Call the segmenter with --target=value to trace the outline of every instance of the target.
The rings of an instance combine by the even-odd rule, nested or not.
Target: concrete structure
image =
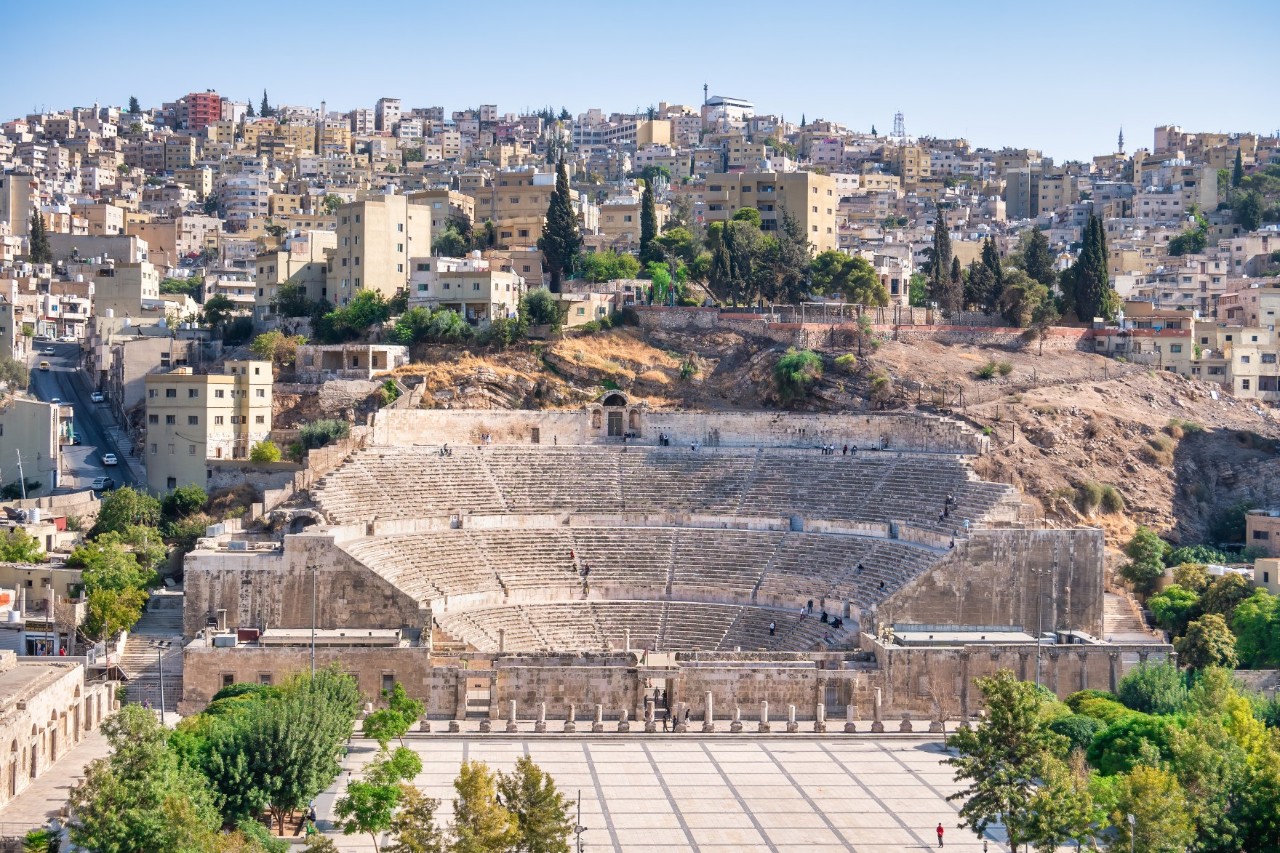
[[[1245,515],[1246,531],[1246,546],[1261,550],[1267,557],[1280,557],[1280,508],[1251,510]]]
[[[471,325],[486,326],[495,318],[514,317],[517,313],[520,300],[526,289],[524,278],[512,272],[493,269],[489,260],[479,257],[478,251],[470,257],[461,259],[442,257],[413,258],[409,284],[409,306],[422,306],[436,310],[443,308],[460,313]]]
[[[19,482],[19,459],[22,466],[22,480],[39,484],[28,489],[27,495],[46,494],[60,485],[62,454],[63,425],[60,415],[60,406],[40,401],[23,394],[9,393],[0,400],[0,476],[2,484],[15,484]]]
[[[195,373],[190,367],[177,367],[166,373],[148,375],[145,380],[147,425],[145,457],[149,489],[162,494],[181,486],[195,484],[203,487],[212,475],[208,467],[210,460],[247,458],[253,445],[269,437],[272,420],[272,367],[269,361],[230,361],[226,363],[228,374]]]
[[[329,301],[337,305],[345,305],[360,289],[374,290],[389,298],[407,285],[409,278],[409,258],[429,253],[431,234],[431,209],[411,202],[402,195],[384,195],[340,206],[337,212],[336,245],[327,274]]]
[[[836,209],[840,200],[836,195],[834,178],[814,172],[744,172],[707,175],[703,191],[704,213],[706,222],[729,220],[742,207],[756,208],[761,214],[762,230],[768,233],[777,231],[781,227],[782,212],[785,208],[797,221],[816,252],[837,248],[836,223]]]
[[[311,344],[299,346],[296,354],[295,371],[298,382],[318,383],[336,379],[354,379],[371,380],[377,374],[387,372],[409,363],[408,347],[386,344],[352,344],[319,345]]]

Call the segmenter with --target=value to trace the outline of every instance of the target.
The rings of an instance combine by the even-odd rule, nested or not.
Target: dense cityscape
[[[900,849],[1188,851],[1280,851],[1280,422],[1280,133],[1117,126],[1114,147],[1083,161],[919,133],[902,111],[863,127],[779,112],[705,83],[696,99],[632,109],[421,105],[386,96],[344,109],[177,89],[169,101],[44,109],[0,123],[0,552],[0,732],[12,745],[0,765],[0,848],[29,851],[458,851]]]

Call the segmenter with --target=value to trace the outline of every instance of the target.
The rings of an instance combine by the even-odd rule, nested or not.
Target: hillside
[[[1010,351],[1002,348],[884,341],[877,346],[866,342],[861,358],[850,348],[823,350],[824,376],[795,408],[811,411],[920,410],[956,416],[991,434],[993,452],[976,465],[983,478],[1013,483],[1053,521],[1072,524],[1086,519],[1105,528],[1113,544],[1128,538],[1134,522],[1153,526],[1174,541],[1201,542],[1231,506],[1280,503],[1280,424],[1270,411],[1224,394],[1218,386],[1074,351]],[[686,334],[621,328],[593,335],[522,344],[500,353],[477,353],[433,346],[415,352],[415,363],[395,372],[402,383],[423,386],[423,406],[446,408],[573,408],[597,397],[606,388],[620,388],[654,406],[730,410],[780,407],[771,372],[783,348],[771,341],[728,332]],[[1094,506],[1100,486],[1112,486],[1122,497],[1128,512],[1107,514]],[[1005,364],[991,379],[978,379],[977,372],[989,362]],[[834,363],[837,356],[855,354],[854,365]]]

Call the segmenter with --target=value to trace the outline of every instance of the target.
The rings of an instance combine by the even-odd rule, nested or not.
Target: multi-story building
[[[330,302],[343,306],[361,289],[375,290],[388,298],[407,285],[409,278],[409,257],[429,255],[431,238],[431,209],[411,202],[404,195],[382,195],[343,205],[337,209],[336,245],[329,268],[327,285]]]
[[[817,252],[837,248],[836,222],[838,201],[834,181],[830,176],[811,172],[776,173],[746,172],[713,174],[706,176],[703,214],[708,222],[729,220],[740,209],[751,206],[760,212],[763,232],[774,232],[779,229],[784,208],[794,217]]]
[[[475,224],[475,199],[471,196],[456,190],[441,188],[417,191],[409,194],[408,198],[411,203],[430,209],[431,227],[430,237],[432,244],[448,227],[451,221],[464,221],[469,224]]]
[[[254,317],[258,322],[270,322],[275,316],[281,287],[285,285],[296,286],[312,304],[328,299],[328,258],[336,250],[337,234],[332,231],[301,231],[286,238],[281,250],[259,254],[256,260]]]
[[[401,100],[397,98],[382,97],[376,102],[374,130],[381,132],[389,133],[393,131],[401,116]]]
[[[457,258],[435,257],[413,258],[414,270],[410,278],[409,305],[430,307],[433,311],[443,308],[460,313],[471,325],[486,326],[495,318],[511,317],[516,315],[521,297],[525,291],[525,280],[514,272],[494,270],[488,260],[479,257]]]
[[[40,401],[21,393],[8,393],[0,402],[0,459],[4,460],[2,482],[6,484],[19,482],[18,460],[21,460],[21,478],[28,483],[27,495],[47,494],[60,485],[63,427],[59,405]]]
[[[272,420],[272,366],[269,361],[227,360],[227,374],[201,374],[188,367],[173,368],[167,373],[147,375],[145,455],[149,489],[162,495],[184,485],[204,485],[213,474],[207,465],[214,460],[247,458],[253,445],[269,437]]]

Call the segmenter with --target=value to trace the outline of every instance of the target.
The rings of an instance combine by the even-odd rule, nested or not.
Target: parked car
[[[39,369],[43,371],[48,371],[50,368],[50,363],[46,360],[44,360],[39,363]]]
[[[73,342],[78,341],[76,337],[72,335],[64,335],[56,339],[60,342]]]
[[[108,491],[115,489],[115,481],[110,477],[97,477],[92,481],[91,488],[95,491]]]
[[[72,433],[70,436],[70,441],[72,445],[81,445],[82,441],[82,438],[79,433]]]
[[[118,461],[117,456],[113,453],[104,453],[102,456],[102,464],[105,466],[113,466],[118,465]]]
[[[105,398],[103,393],[99,391],[95,391],[91,393],[91,401],[95,403],[99,403],[104,402]]]

